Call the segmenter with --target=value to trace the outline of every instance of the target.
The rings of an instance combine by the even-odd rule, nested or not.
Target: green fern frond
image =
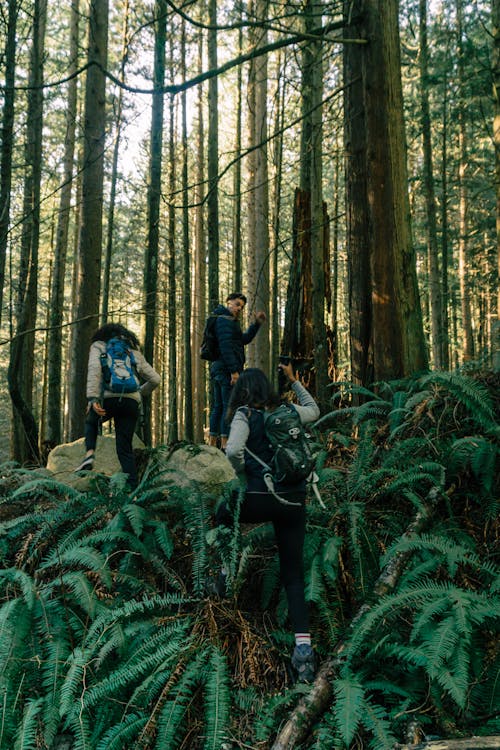
[[[159,549],[163,554],[166,560],[169,560],[173,554],[174,546],[170,531],[165,523],[151,519],[148,523],[149,527],[152,528],[154,537]]]
[[[495,421],[494,412],[490,396],[485,386],[472,378],[456,373],[434,371],[421,379],[421,385],[425,387],[430,384],[435,384],[447,389],[467,410],[474,421],[488,431],[498,432],[498,428]]]
[[[137,503],[128,503],[122,507],[121,511],[128,520],[133,531],[136,536],[140,537],[143,531],[144,524],[147,517],[147,510]]]
[[[209,653],[209,649],[202,649],[192,661],[187,664],[178,683],[170,692],[163,706],[158,720],[155,750],[176,750],[181,744],[180,740],[185,733],[185,727],[182,723],[188,706],[194,695],[196,687],[199,683],[201,667],[206,660]]]
[[[192,572],[193,584],[193,588],[195,596],[202,596],[204,591],[205,582],[208,572],[208,555],[206,537],[210,527],[211,511],[202,492],[196,492],[192,502],[187,502],[184,504],[183,511],[184,522],[193,553]]]
[[[391,750],[395,745],[397,740],[391,729],[391,723],[385,709],[381,706],[373,702],[365,697],[362,703],[361,723],[372,737],[370,741],[370,747],[374,750]]]
[[[470,466],[473,474],[484,491],[490,493],[493,489],[493,484],[495,480],[495,473],[498,454],[498,447],[483,436],[468,436],[455,440],[452,444],[449,451],[447,464],[450,474],[456,474]]]
[[[36,586],[32,578],[26,573],[18,568],[13,567],[6,569],[0,569],[0,582],[5,585],[12,584],[20,589],[23,598],[28,608],[32,610],[36,600]]]
[[[353,424],[358,425],[369,420],[386,420],[391,410],[391,404],[378,400],[365,403],[357,407],[356,408],[353,415]]]
[[[230,683],[226,659],[218,648],[213,647],[209,663],[209,674],[206,681],[205,702],[205,714],[206,726],[204,750],[219,750],[227,737],[230,712],[231,698]]]
[[[72,593],[74,597],[73,603],[78,606],[88,615],[93,619],[101,605],[102,606],[95,592],[94,586],[90,582],[85,573],[78,571],[70,571],[54,578],[45,588],[46,593],[53,592],[63,597],[65,601],[69,599],[68,592]],[[61,588],[65,589],[63,593],[59,591]]]
[[[334,688],[335,702],[332,710],[334,713],[336,725],[340,735],[346,746],[349,746],[353,739],[361,722],[364,708],[364,688],[357,678],[347,672],[343,678],[334,680]]]
[[[307,572],[306,581],[306,600],[317,603],[323,600],[325,593],[325,587],[322,574],[322,559],[320,554],[315,555]]]
[[[85,691],[85,677],[90,660],[88,651],[80,647],[76,647],[71,654],[68,660],[68,669],[61,686],[60,703],[59,709],[61,717],[70,716],[73,712],[79,696]]]
[[[37,750],[38,746],[36,739],[38,724],[38,716],[42,708],[44,699],[41,697],[26,702],[23,713],[22,721],[19,726],[16,735],[14,750]]]
[[[297,701],[298,696],[303,692],[298,685],[294,688],[268,697],[263,706],[256,720],[255,727],[255,736],[257,741],[262,742],[268,740],[276,731],[284,716],[288,711]]]
[[[106,558],[97,550],[88,546],[76,546],[62,552],[57,561],[61,566],[77,566],[98,573],[104,585],[110,588],[112,582],[111,575]],[[56,564],[47,560],[40,564],[39,569],[42,570],[53,567]]]
[[[412,466],[400,472],[396,478],[383,487],[383,493],[386,495],[396,494],[403,489],[419,489],[424,492],[428,490],[429,485],[434,486],[443,487],[444,483],[444,469],[442,465],[434,462],[423,462],[417,466]]]
[[[139,733],[143,730],[150,717],[140,714],[132,713],[120,720],[120,722],[109,728],[97,745],[95,750],[123,750],[123,748],[134,747]]]

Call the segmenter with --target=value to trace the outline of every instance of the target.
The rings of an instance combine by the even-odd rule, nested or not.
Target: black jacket
[[[260,328],[260,324],[256,322],[252,323],[246,331],[242,331],[239,320],[233,317],[227,307],[219,304],[212,314],[218,316],[215,328],[219,347],[220,357],[211,364],[210,371],[212,377],[223,372],[229,374],[236,372],[240,373],[244,370],[245,358],[244,346],[251,342]]]

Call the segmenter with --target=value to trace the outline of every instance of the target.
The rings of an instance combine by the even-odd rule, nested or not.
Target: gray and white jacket
[[[126,394],[119,394],[113,393],[104,389],[101,361],[101,354],[105,353],[107,344],[103,341],[97,341],[92,343],[89,352],[86,395],[88,400],[95,399],[99,401],[105,398],[130,398],[140,402],[142,396],[148,396],[160,384],[160,376],[146,360],[143,355],[139,350],[131,349],[135,359],[136,369],[141,381],[143,381],[138,392]]]

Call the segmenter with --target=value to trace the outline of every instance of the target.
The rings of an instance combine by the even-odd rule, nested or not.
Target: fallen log
[[[493,749],[500,750],[500,735],[495,736],[473,737],[462,739],[456,739],[431,741],[417,744],[418,745],[396,744],[392,750],[491,750]]]
[[[270,750],[292,750],[302,743],[309,734],[312,726],[328,708],[331,703],[333,694],[333,679],[343,661],[342,655],[348,643],[348,637],[337,644],[333,655],[321,665],[311,689],[299,702],[277,736]],[[379,598],[393,591],[406,566],[408,560],[411,556],[412,552],[396,553],[383,569],[374,586],[374,596]],[[428,494],[426,502],[403,534],[403,538],[421,533],[432,517],[440,492],[439,488],[432,488]],[[367,612],[371,610],[371,605],[365,604],[358,611],[351,624],[350,629],[354,629]]]

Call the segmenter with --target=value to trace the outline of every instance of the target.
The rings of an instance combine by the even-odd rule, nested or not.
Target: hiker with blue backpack
[[[142,397],[149,396],[160,383],[160,377],[143,356],[138,339],[133,333],[119,323],[110,323],[101,327],[94,333],[89,353],[87,380],[87,414],[85,424],[85,441],[86,453],[84,459],[75,471],[90,471],[94,465],[96,446],[100,423],[113,417],[115,429],[116,450],[122,471],[128,475],[128,484],[132,489],[137,486],[138,480],[132,445],[133,437],[139,416]]]
[[[241,373],[232,391],[228,412],[231,422],[226,454],[236,472],[246,483],[244,498],[239,511],[239,521],[246,523],[272,522],[278,549],[281,580],[287,596],[289,616],[295,633],[295,647],[292,657],[292,663],[299,681],[310,682],[315,675],[315,660],[309,629],[309,609],[305,598],[303,560],[303,549],[305,534],[305,519],[306,479],[313,474],[314,464],[303,426],[319,418],[319,409],[313,398],[297,378],[292,363],[288,362],[279,365],[297,399],[297,404],[283,403],[274,392],[266,375],[260,369],[248,368]],[[230,500],[221,504],[216,515],[216,523],[232,527],[237,493]],[[223,593],[224,577],[223,571],[218,582],[219,594]]]
[[[209,444],[225,449],[228,432],[226,417],[227,408],[232,389],[244,368],[245,362],[244,347],[252,341],[267,318],[263,311],[255,313],[255,319],[245,331],[242,330],[239,319],[247,301],[246,296],[238,291],[228,295],[225,305],[220,304],[213,310],[206,323],[201,350],[201,357],[211,362],[210,369],[211,395],[211,406],[209,420]]]

